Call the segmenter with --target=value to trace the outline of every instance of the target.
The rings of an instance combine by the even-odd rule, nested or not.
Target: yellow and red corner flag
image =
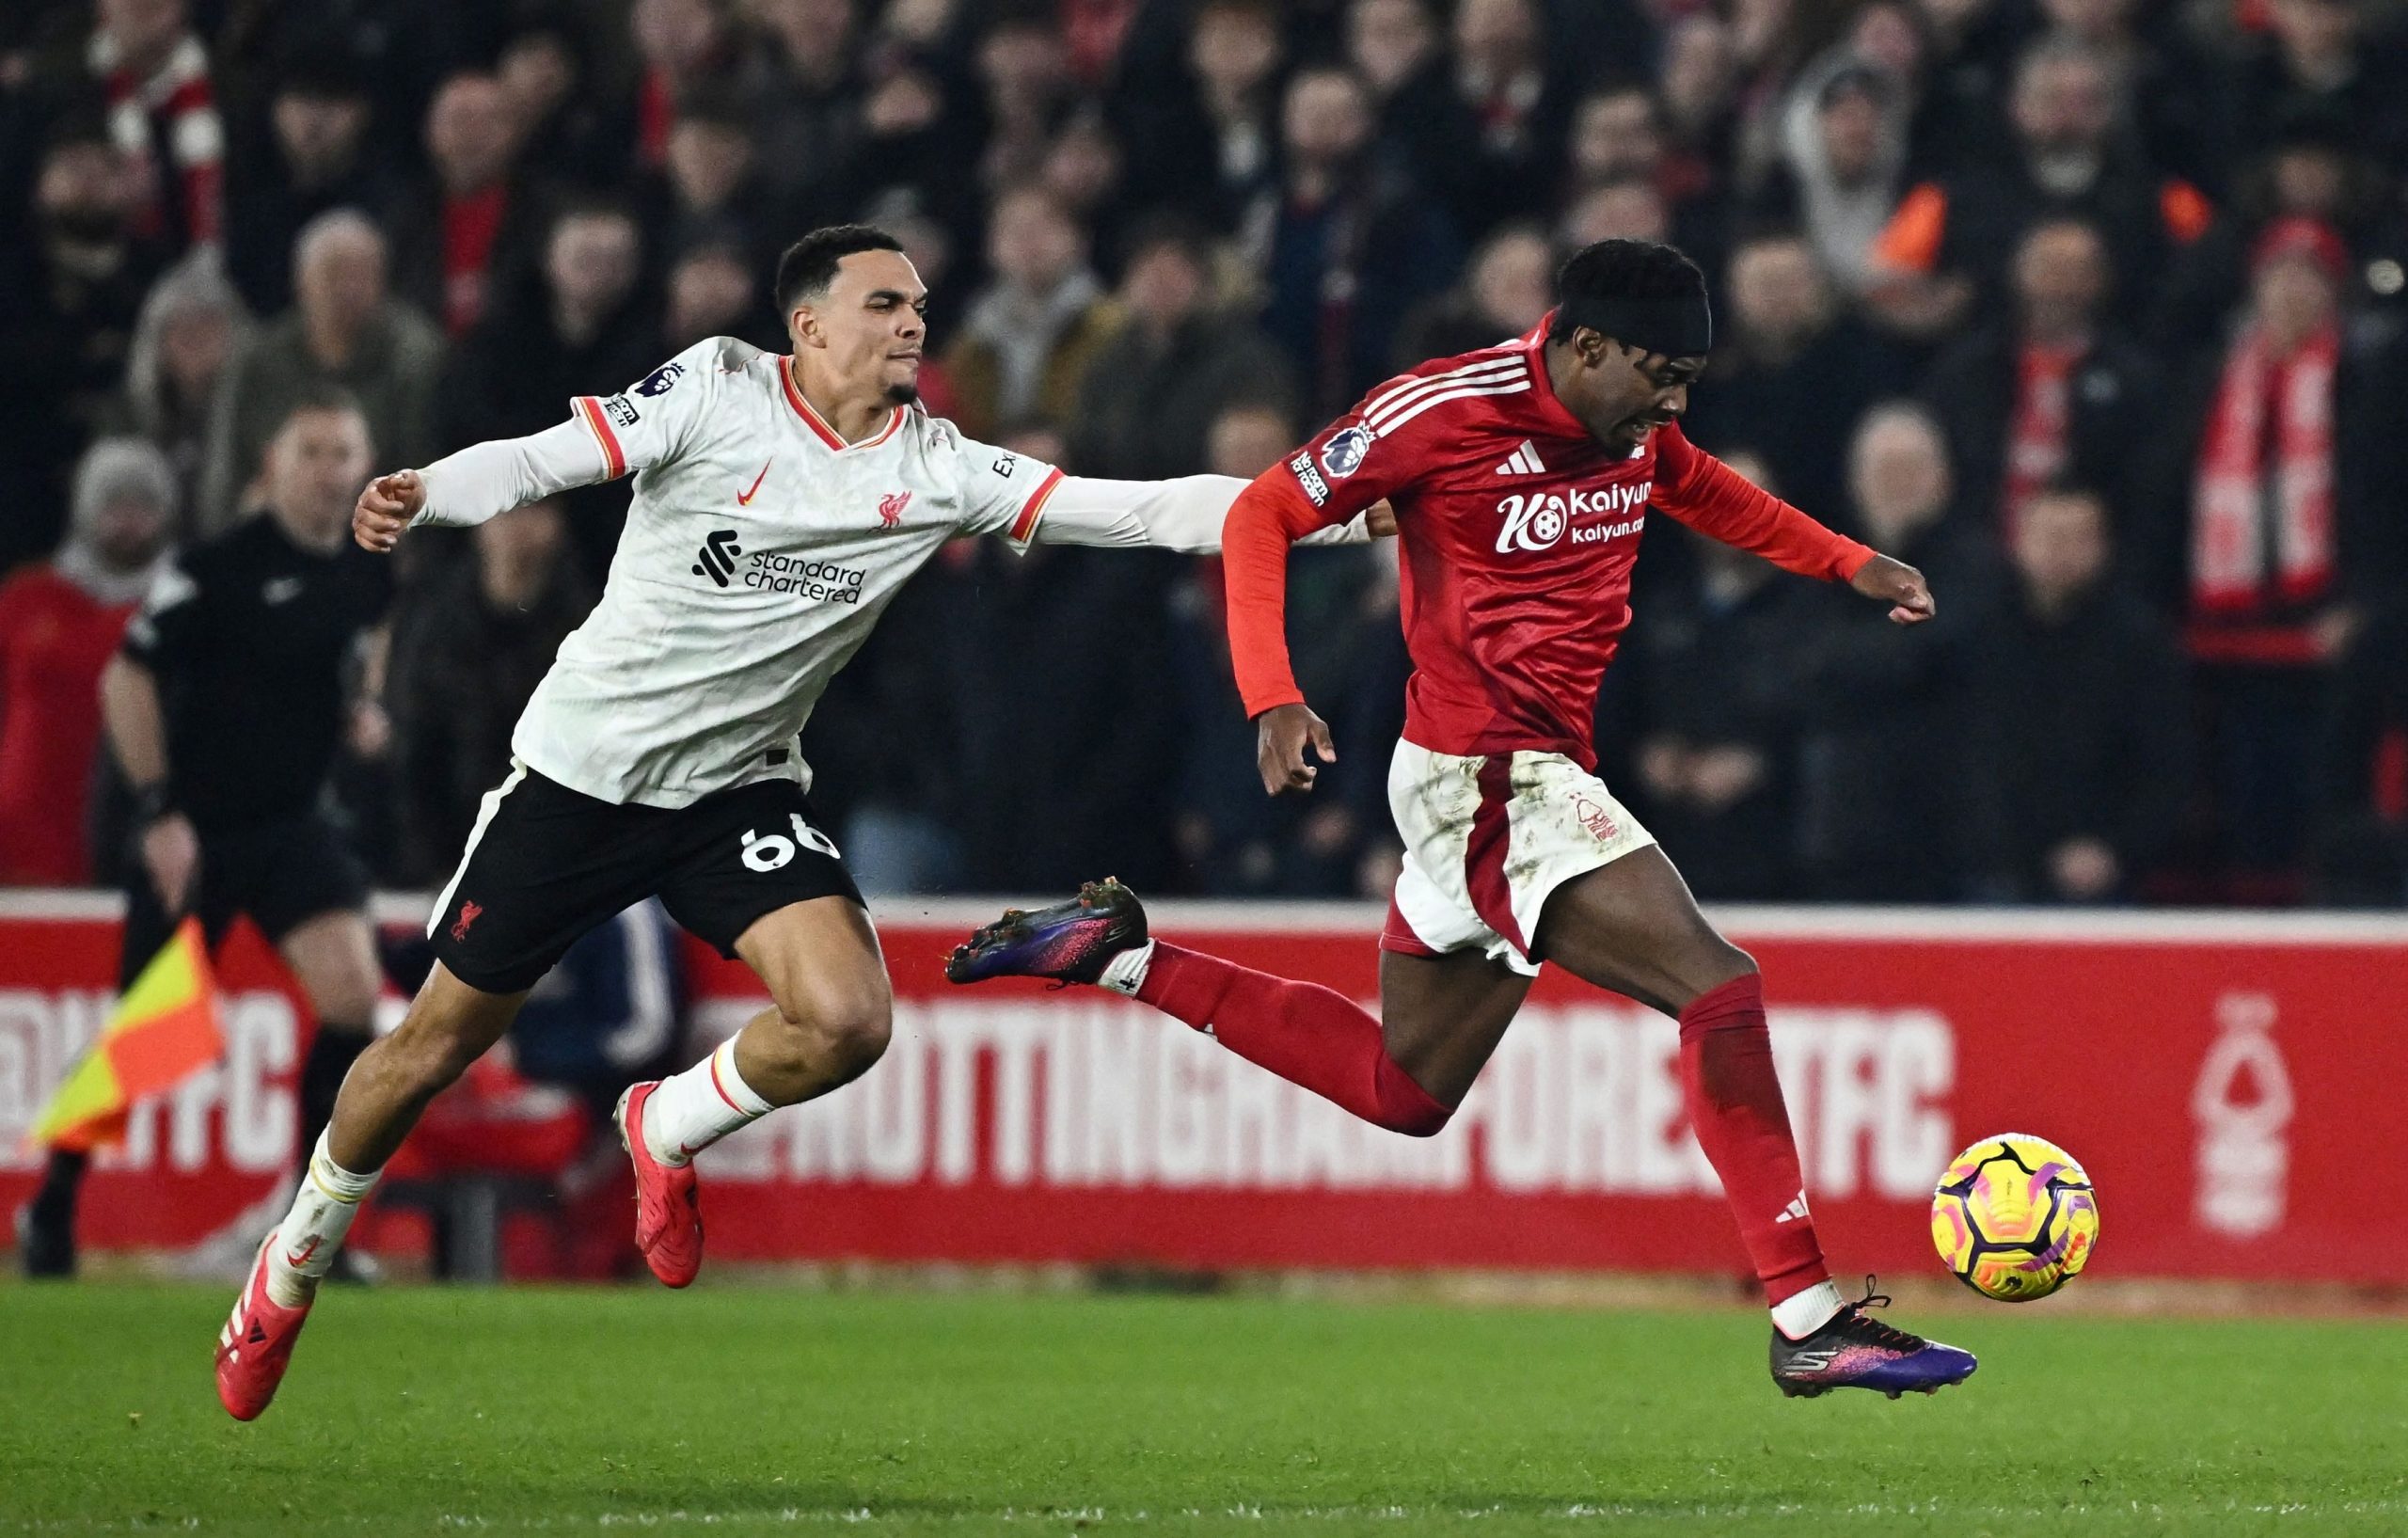
[[[31,1139],[52,1147],[82,1150],[122,1141],[130,1110],[143,1099],[168,1090],[222,1055],[223,1039],[215,987],[199,922],[187,917],[166,946],[145,966],[85,1055],[66,1076],[34,1125]]]

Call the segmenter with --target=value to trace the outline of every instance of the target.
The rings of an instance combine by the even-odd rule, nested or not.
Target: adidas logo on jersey
[[[1797,1221],[1808,1221],[1811,1217],[1805,1194],[1801,1191],[1775,1220],[1777,1224]]]
[[[1526,438],[1510,457],[1496,468],[1495,473],[1498,475],[1544,474],[1546,468],[1537,453],[1531,441]]]
[[[737,543],[737,531],[733,530],[715,531],[708,535],[705,546],[698,551],[698,563],[691,568],[694,575],[708,575],[721,589],[729,586],[741,548]]]

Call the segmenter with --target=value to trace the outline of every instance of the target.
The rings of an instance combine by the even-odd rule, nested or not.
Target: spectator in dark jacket
[[[1982,628],[1991,579],[1980,542],[1953,505],[1944,437],[1928,415],[1909,404],[1877,406],[1859,427],[1850,452],[1854,532],[1873,546],[1924,570],[1938,599],[1938,618],[1908,631],[1843,588],[1808,590],[1815,612],[1792,643],[1791,697],[1803,717],[1798,836],[1812,896],[1856,902],[1941,902],[1972,896],[1983,839],[1969,780],[1971,644]]]
[[[510,739],[518,716],[564,640],[590,610],[595,597],[568,551],[562,505],[546,499],[499,515],[473,531],[474,559],[455,563],[406,597],[396,611],[387,695],[399,804],[399,882],[437,885],[458,862],[483,797],[509,773]]]
[[[1170,876],[1171,788],[1178,770],[1177,702],[1169,689],[1169,592],[1186,563],[1171,553],[1037,547],[1022,557],[993,538],[962,542],[958,560],[930,567],[919,579],[949,600],[931,641],[947,733],[921,728],[921,741],[946,741],[952,785],[932,809],[961,856],[955,877],[958,890],[985,893],[1041,891],[1091,879],[1101,869],[1161,887]],[[1052,433],[1006,436],[1003,446],[1058,462],[1063,445]],[[1042,658],[1042,665],[1014,671],[1008,688],[998,687],[1000,658]]]
[[[227,163],[225,262],[228,273],[254,314],[281,313],[293,301],[293,259],[295,241],[302,229],[331,209],[349,207],[378,214],[392,203],[400,188],[372,140],[373,104],[369,83],[357,66],[339,55],[299,59],[280,73],[261,121],[237,121],[237,151]]]
[[[1902,362],[1886,343],[1838,309],[1830,285],[1806,239],[1791,232],[1751,238],[1735,251],[1726,293],[1731,336],[1718,346],[1713,369],[1694,391],[1687,429],[1703,447],[1743,441],[1760,452],[1789,499],[1816,515],[1830,515],[1842,502],[1848,434],[1870,404],[1905,387]]]
[[[394,287],[457,340],[476,325],[494,293],[507,286],[527,263],[545,217],[542,196],[518,171],[518,113],[503,84],[494,75],[464,71],[446,79],[428,108],[424,129],[429,180],[397,202],[385,220],[394,238]]]
[[[1168,180],[1156,196],[1196,212],[1217,229],[1235,229],[1244,211],[1275,183],[1279,143],[1279,85],[1284,58],[1278,7],[1270,0],[1201,0],[1189,21],[1182,70],[1164,70],[1160,89],[1130,103],[1133,159],[1157,168]],[[1159,10],[1175,15],[1178,8],[1164,5]]]
[[[2230,140],[2242,151],[2260,147],[2269,129],[2288,114],[2305,109],[2327,115],[2345,127],[2352,142],[2396,166],[2408,157],[2408,81],[2403,80],[2398,49],[2369,36],[2378,11],[2345,0],[2273,0],[2266,8],[2267,28],[2250,44],[2223,96]]]
[[[1944,352],[1923,384],[1922,397],[1947,429],[1963,506],[1981,518],[1994,517],[2011,543],[2020,503],[2045,485],[2068,478],[2101,490],[2118,522],[2132,528],[2153,527],[2163,517],[2165,487],[2175,477],[2158,428],[2165,408],[2163,377],[2151,360],[2101,318],[2110,277],[2106,248],[2094,229],[2079,220],[2054,219],[2034,226],[2020,240],[2013,268],[2016,319],[1976,333]]]
[[[1554,305],[1555,253],[1544,233],[1535,226],[1513,224],[1497,229],[1472,253],[1460,284],[1418,309],[1401,330],[1394,363],[1400,373],[1433,357],[1442,357],[1494,345],[1531,331]]]
[[[641,242],[632,217],[609,204],[571,208],[557,220],[547,242],[541,274],[519,282],[460,345],[445,387],[443,433],[450,446],[536,433],[563,420],[574,396],[613,392],[644,375],[663,358],[657,327],[635,288],[642,264]],[[571,538],[596,579],[606,571],[627,500],[624,485],[605,484],[566,494]]]
[[[802,226],[787,205],[766,185],[753,122],[734,102],[707,100],[689,105],[669,133],[664,166],[643,182],[640,203],[647,228],[646,246],[657,251],[681,251],[706,241],[734,242],[763,270],[773,268],[778,252]]]
[[[501,45],[494,71],[522,119],[519,150],[526,164],[543,166],[547,174],[577,187],[600,191],[621,182],[634,160],[636,124],[631,103],[597,76],[593,49],[600,40],[582,26],[575,0],[556,7],[539,2],[512,9],[518,27]]]
[[[0,239],[0,483],[10,487],[11,511],[0,523],[0,570],[51,549],[64,531],[70,473],[84,444],[105,419],[123,378],[128,349],[146,293],[163,264],[163,248],[133,234],[130,167],[97,117],[76,117],[57,125],[40,159],[23,238]]]
[[[1910,187],[1872,251],[1878,276],[1868,298],[1887,327],[1920,341],[1937,341],[1964,321],[1971,306],[1994,310],[2003,304],[2009,259],[2023,230],[2046,216],[2074,216],[2093,224],[2104,236],[2118,293],[2142,293],[2161,276],[2171,254],[2204,230],[2210,210],[2197,190],[2148,164],[2119,127],[2125,105],[2112,63],[2089,44],[2052,34],[2031,45],[2018,62],[2011,102],[2013,142],[2003,154],[1973,158],[1964,167]]]
[[[1634,711],[1623,730],[1636,737],[1632,782],[1647,825],[1673,856],[1695,893],[1708,900],[1777,901],[1798,896],[1792,832],[1796,809],[1798,716],[1787,696],[1782,658],[1794,648],[1802,613],[1801,591],[1758,556],[1696,535],[1687,579],[1650,590],[1617,667]],[[1721,457],[1745,478],[1773,490],[1768,470],[1752,452],[1740,449]]]
[[[1291,355],[1303,377],[1309,416],[1323,420],[1351,406],[1370,386],[1390,375],[1397,325],[1415,302],[1446,287],[1461,258],[1453,229],[1437,206],[1374,154],[1373,121],[1368,92],[1354,74],[1339,69],[1302,71],[1288,87],[1283,120],[1286,176],[1250,213],[1246,231],[1268,290],[1263,326]]]
[[[1120,289],[1122,325],[1087,364],[1073,425],[1072,447],[1081,474],[1129,479],[1157,479],[1197,473],[1205,468],[1207,435],[1223,407],[1242,398],[1290,405],[1293,391],[1286,357],[1248,324],[1220,312],[1212,301],[1210,251],[1183,226],[1164,225],[1139,237]]]
[[[1445,124],[1450,117],[1471,134],[1456,150],[1454,184],[1440,189],[1459,228],[1471,234],[1483,233],[1504,219],[1542,214],[1560,180],[1573,105],[1569,62],[1548,47],[1546,17],[1538,0],[1460,0],[1451,17],[1454,52],[1451,113],[1434,103],[1426,112],[1434,124]],[[1594,4],[1582,8],[1603,10],[1609,7]]]
[[[2351,134],[2346,122],[2313,110],[2300,110],[2272,127],[2267,149],[2238,167],[2231,198],[2199,239],[2183,249],[2163,281],[2147,295],[2148,340],[2169,372],[2179,376],[2189,364],[2214,352],[2228,316],[2247,299],[2253,246],[2265,230],[2285,217],[2306,217],[2333,227],[2353,258],[2349,283],[2352,308],[2400,307],[2408,303],[2402,262],[2408,262],[2408,216],[2391,175]]]
[[[2316,792],[2311,896],[2323,905],[2408,907],[2408,600],[2396,597],[2375,611],[2354,636],[2337,665],[2330,707],[2315,753]]]
[[[1386,896],[1393,883],[1395,852],[1386,791],[1387,764],[1402,726],[1403,680],[1410,670],[1399,621],[1396,557],[1389,547],[1299,549],[1291,554],[1288,608],[1300,685],[1338,706],[1332,728],[1351,748],[1311,798],[1265,798],[1253,767],[1254,733],[1231,681],[1217,558],[1195,562],[1173,597],[1172,624],[1174,694],[1185,710],[1176,784],[1178,841],[1190,888],[1223,896]],[[1211,470],[1249,480],[1285,458],[1297,439],[1295,426],[1279,412],[1255,404],[1226,410],[1212,426]]]
[[[2104,498],[2093,490],[2052,486],[2027,498],[2011,541],[2013,600],[1999,605],[1980,633],[1980,693],[1973,768],[1988,807],[1981,824],[2002,840],[1991,860],[2001,893],[2025,901],[2093,903],[2126,899],[2166,847],[2194,780],[2185,672],[2168,624],[2109,579],[2113,523]]]

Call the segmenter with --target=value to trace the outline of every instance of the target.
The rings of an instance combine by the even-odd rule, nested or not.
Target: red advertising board
[[[815,1104],[771,1117],[704,1156],[716,1257],[1120,1262],[1178,1266],[1498,1267],[1739,1271],[1744,1263],[1712,1174],[1682,1123],[1671,1022],[1549,971],[1454,1123],[1427,1141],[1378,1132],[1142,1007],[1095,991],[1006,984],[955,991],[940,978],[942,956],[990,905],[913,904],[879,913],[898,997],[895,1047],[865,1080]],[[1733,910],[1717,915],[1765,966],[1780,1058],[1818,1224],[1839,1267],[1896,1270],[1932,1265],[1924,1213],[1933,1178],[1960,1145],[2003,1130],[2042,1134],[2076,1152],[2098,1182],[2104,1219],[2099,1275],[2408,1282],[2408,1232],[2393,1174],[2408,1067],[2408,919]],[[86,1244],[170,1248],[204,1241],[273,1192],[291,1144],[301,1012],[265,947],[245,934],[222,957],[230,1053],[224,1066],[135,1118],[133,1141],[93,1180]],[[21,1133],[106,1007],[116,930],[104,899],[28,895],[0,900],[0,1204],[23,1199],[37,1164]],[[1158,910],[1158,933],[1372,998],[1378,911],[1351,905],[1169,906]],[[749,971],[691,948],[698,1033],[723,1036],[766,1002]]]

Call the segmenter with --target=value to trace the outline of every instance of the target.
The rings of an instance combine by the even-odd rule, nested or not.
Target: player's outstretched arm
[[[376,478],[363,492],[355,508],[355,537],[364,549],[388,553],[405,529],[415,525],[467,527],[482,524],[500,513],[572,488],[597,484],[625,472],[625,465],[614,465],[590,424],[578,417],[539,433],[519,438],[491,440],[467,447],[419,470],[404,470]]]
[[[1229,476],[1203,474],[1155,481],[1136,481],[1065,476],[1052,491],[1032,536],[1035,543],[1169,549],[1199,554],[1221,553],[1226,517],[1249,483]],[[1394,516],[1384,501],[1341,524],[1315,531],[1296,540],[1308,545],[1358,544],[1395,533]]]
[[[1760,555],[1787,571],[1830,580],[1844,580],[1861,595],[1892,604],[1891,619],[1907,626],[1934,618],[1937,606],[1925,579],[1918,570],[1832,531],[1800,510],[1747,481],[1722,462],[1690,444],[1675,426],[1662,430],[1657,436],[1659,481],[1654,502],[1679,520],[1716,539]]]

